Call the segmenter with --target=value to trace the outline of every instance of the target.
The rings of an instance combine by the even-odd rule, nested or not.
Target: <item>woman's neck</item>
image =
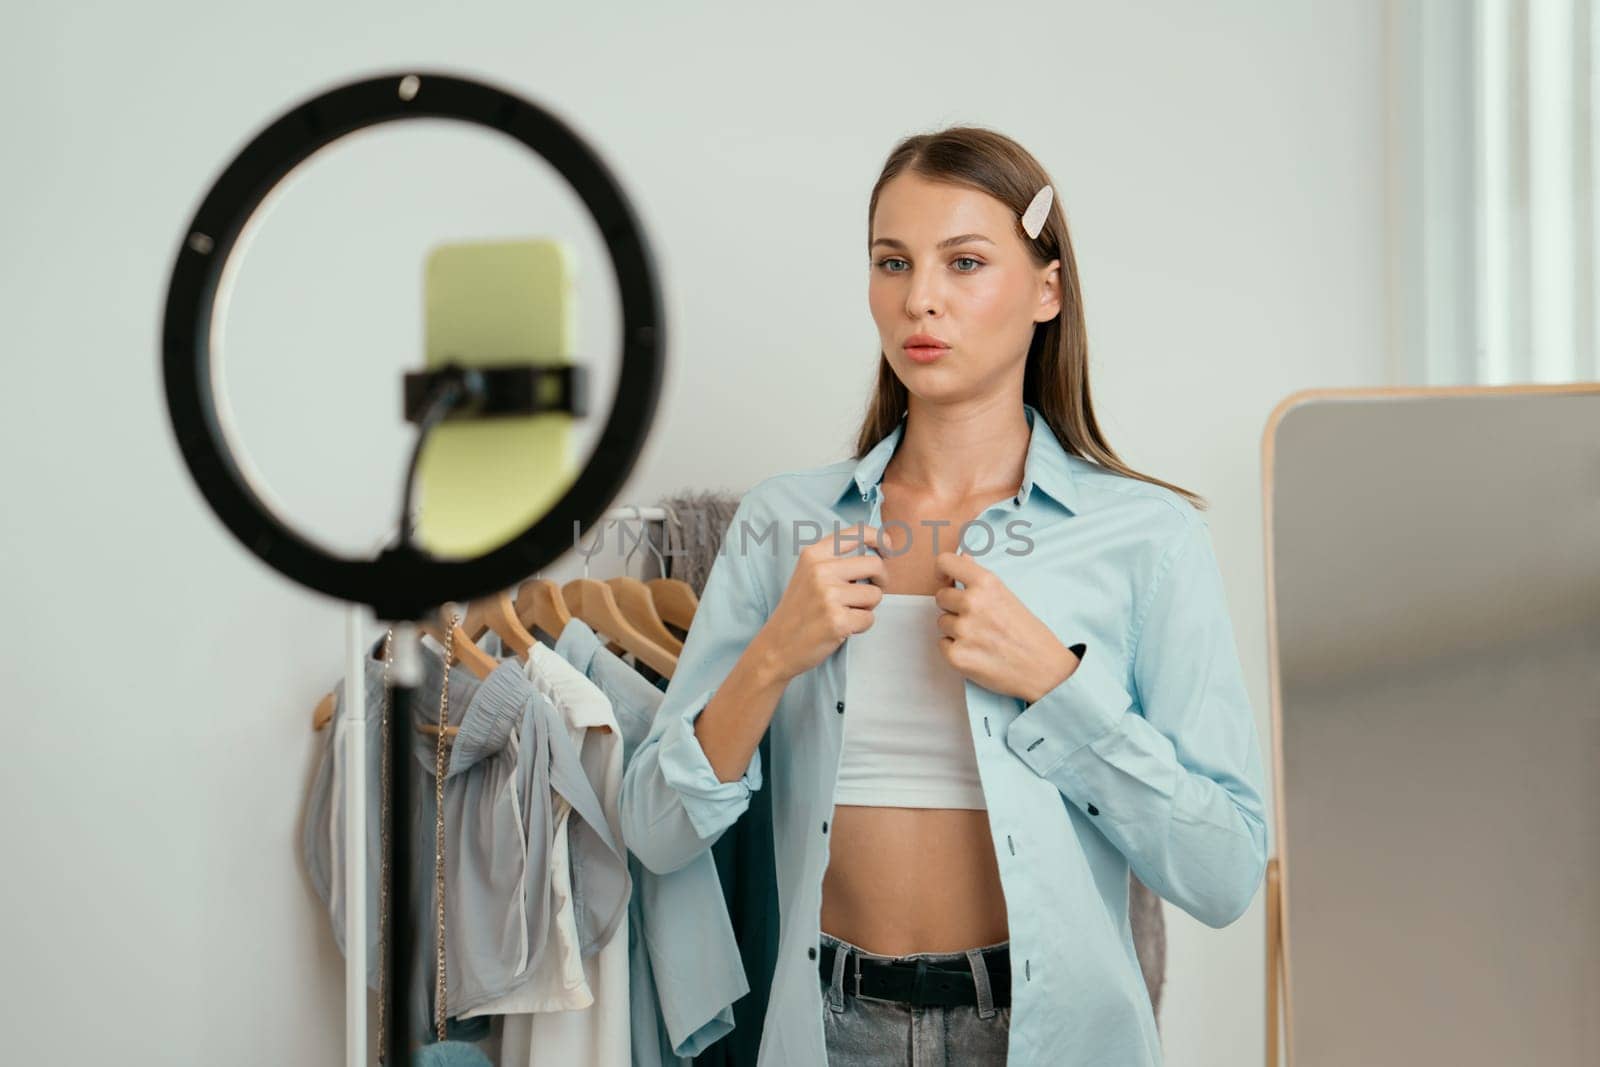
[[[885,479],[946,499],[965,499],[976,495],[1009,492],[1021,484],[1031,433],[1022,405],[1008,400],[941,405],[910,403],[903,435],[885,472]]]

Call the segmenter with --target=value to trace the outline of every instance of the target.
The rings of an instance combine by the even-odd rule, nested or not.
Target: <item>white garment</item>
[[[846,641],[851,713],[844,717],[835,804],[931,808],[986,809],[968,711],[964,677],[949,664],[938,644],[944,638],[936,623],[942,611],[932,595],[885,593],[875,611],[873,626]]]
[[[629,1067],[631,1056],[628,943],[628,923],[623,921],[600,950],[580,960],[584,989],[591,997],[589,1006],[554,1011],[515,1007],[499,1008],[504,1017],[499,1063],[505,1067],[549,1067],[553,1064],[572,1064],[587,1067]],[[623,774],[622,735],[609,700],[602,691],[554,650],[536,642],[527,663],[528,676],[546,689],[567,723],[585,771],[596,792],[615,840],[622,840],[618,804]],[[577,935],[570,898],[565,908],[553,911],[567,916],[554,930],[572,946],[572,957],[577,958]],[[563,971],[562,950],[545,953],[536,970]],[[495,1003],[507,1002],[528,987],[521,987]],[[554,979],[560,988],[571,990],[564,979]],[[571,897],[571,871],[567,869],[567,886]],[[564,842],[556,851],[566,853]]]

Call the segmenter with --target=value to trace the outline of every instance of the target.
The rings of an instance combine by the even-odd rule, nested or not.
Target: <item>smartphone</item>
[[[576,478],[571,455],[572,413],[555,413],[440,422],[430,433],[418,461],[415,540],[423,548],[440,558],[471,558],[502,546],[550,511]],[[430,249],[425,265],[424,296],[425,365],[433,369],[453,361],[469,367],[521,364],[559,365],[573,359],[572,251],[566,244],[550,239],[529,239],[444,243]]]

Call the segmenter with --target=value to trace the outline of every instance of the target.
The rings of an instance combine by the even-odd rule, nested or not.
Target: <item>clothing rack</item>
[[[368,1056],[366,946],[366,857],[365,783],[366,751],[365,658],[369,643],[364,635],[371,611],[366,606],[350,601],[345,612],[346,662],[343,700],[346,711],[331,741],[337,759],[341,730],[346,764],[344,778],[345,873],[345,1026],[347,1067],[366,1067]],[[602,514],[600,522],[637,521],[664,521],[669,517],[666,509],[658,506],[612,507]],[[392,1035],[397,1047],[405,1047],[408,1035]]]
[[[363,636],[371,609],[353,600],[346,605],[346,667],[343,699],[346,711],[331,739],[334,759],[338,758],[341,736],[346,758],[343,805],[346,847],[345,882],[345,1001],[346,1064],[350,1067],[364,1067],[368,1062],[367,1004],[366,881],[366,759],[365,652],[367,644]]]
[[[665,521],[668,516],[666,509],[658,506],[642,507],[637,509],[631,507],[615,507],[607,510],[602,517],[603,521],[618,521],[632,519],[639,521]]]

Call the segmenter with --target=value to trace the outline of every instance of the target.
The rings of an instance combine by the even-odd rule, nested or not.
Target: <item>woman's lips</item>
[[[933,362],[949,350],[945,347],[935,346],[907,346],[904,350],[910,359],[915,362],[924,364]]]

